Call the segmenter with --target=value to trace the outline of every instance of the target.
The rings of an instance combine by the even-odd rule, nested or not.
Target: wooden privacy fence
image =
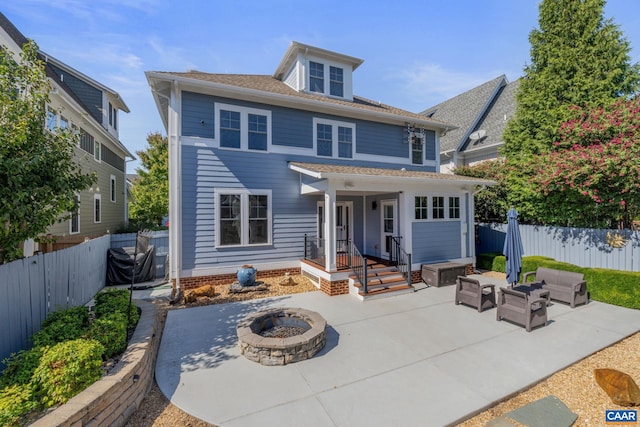
[[[526,225],[519,225],[525,256],[545,256],[561,261],[584,267],[613,269],[627,271],[640,271],[640,231],[574,228]],[[507,225],[494,223],[479,223],[477,230],[476,254],[492,252],[502,252],[503,248]]]
[[[111,236],[103,236],[70,248],[46,254],[37,255],[8,263],[0,266],[0,323],[2,330],[0,345],[0,361],[12,353],[30,347],[29,337],[40,329],[42,321],[53,311],[86,304],[105,286],[106,274],[106,253],[110,246]]]
[[[69,248],[18,260],[0,266],[0,324],[2,328],[0,335],[0,361],[7,357],[12,353],[31,347],[30,336],[39,330],[42,322],[51,312],[75,306],[85,305],[106,285],[107,253],[109,248],[134,246],[136,241],[136,233],[108,235],[90,240]],[[164,261],[168,255],[168,231],[151,232],[150,244],[156,247],[156,277],[164,277]],[[5,367],[0,362],[0,371]]]

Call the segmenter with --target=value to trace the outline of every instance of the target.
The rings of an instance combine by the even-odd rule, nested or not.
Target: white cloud
[[[439,103],[488,81],[503,74],[499,72],[492,74],[487,73],[463,71],[445,68],[438,64],[416,64],[408,69],[399,71],[395,73],[394,80],[400,80],[404,95],[413,101],[420,102],[425,108]]]

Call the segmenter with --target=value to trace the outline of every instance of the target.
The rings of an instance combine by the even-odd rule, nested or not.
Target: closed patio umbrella
[[[518,221],[518,214],[515,208],[512,207],[507,214],[507,230],[503,250],[503,254],[506,258],[506,277],[507,281],[511,286],[518,282],[518,278],[522,265],[522,258],[524,254]]]

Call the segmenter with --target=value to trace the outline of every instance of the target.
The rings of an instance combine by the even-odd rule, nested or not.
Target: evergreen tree
[[[530,33],[531,63],[525,67],[516,97],[517,104],[515,117],[507,124],[503,137],[505,144],[501,153],[505,155],[512,172],[509,177],[511,203],[517,205],[523,219],[536,220],[540,209],[544,209],[544,202],[534,188],[530,178],[535,172],[532,162],[532,155],[547,153],[558,138],[559,125],[570,117],[569,110],[572,106],[591,108],[609,104],[617,98],[633,96],[640,86],[640,65],[630,63],[630,45],[617,25],[603,17],[604,0],[543,0],[539,7],[539,27]]]

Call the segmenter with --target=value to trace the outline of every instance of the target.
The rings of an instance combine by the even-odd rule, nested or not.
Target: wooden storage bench
[[[437,287],[455,284],[458,276],[466,276],[466,265],[452,262],[442,262],[444,263],[427,264],[423,264],[421,275],[423,281],[428,285]]]

